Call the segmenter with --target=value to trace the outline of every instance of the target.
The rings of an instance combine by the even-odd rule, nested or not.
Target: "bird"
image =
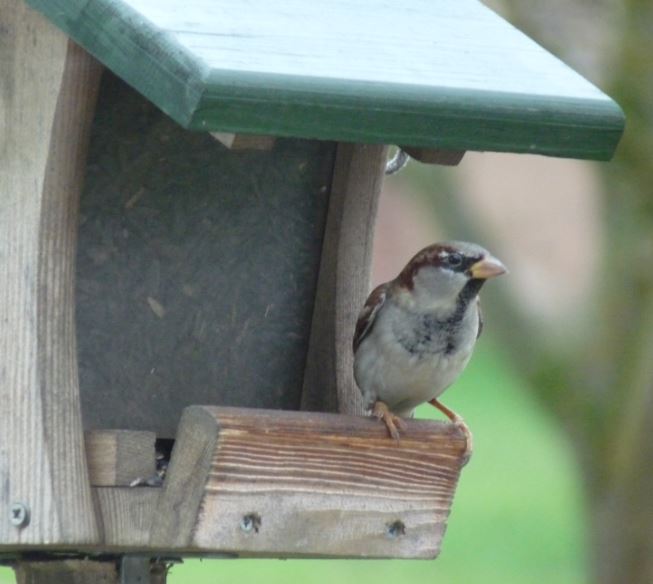
[[[476,342],[483,328],[483,320],[479,304],[479,293],[485,281],[508,272],[503,263],[478,244],[458,241],[433,243],[418,252],[393,280],[379,285],[369,295],[358,317],[353,338],[354,378],[362,394],[364,405],[371,414],[384,422],[391,437],[398,441],[406,426],[403,419],[412,417],[415,407],[427,402],[436,407],[464,432],[467,444],[464,456],[467,461],[472,453],[472,434],[461,416],[441,403],[438,398],[460,375],[470,360]]]

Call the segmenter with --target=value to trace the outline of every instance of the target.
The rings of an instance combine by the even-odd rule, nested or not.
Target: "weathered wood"
[[[400,443],[390,439],[384,426],[374,419],[326,414],[237,409],[194,406],[186,409],[153,526],[151,545],[167,549],[179,547],[189,550],[232,552],[243,555],[272,554],[280,555],[366,557],[432,557],[437,556],[460,470],[465,443],[463,435],[452,424],[410,420]]]
[[[85,441],[90,483],[93,486],[128,486],[138,479],[146,479],[154,475],[156,471],[155,446],[156,435],[152,432],[120,430],[96,430],[85,433]]]
[[[69,560],[61,560],[59,561],[38,561],[22,562],[16,565],[15,569],[16,577],[16,584],[118,584],[118,571],[116,563],[111,561]]]
[[[82,409],[85,429],[112,428],[155,431],[158,437],[174,437],[184,407],[194,403],[299,410],[336,146],[326,142],[278,139],[272,151],[229,151],[207,133],[186,131],[114,75],[104,74],[90,144],[86,180],[80,204],[76,315]]]
[[[271,150],[274,146],[276,138],[271,136],[248,134],[240,134],[221,132],[211,132],[212,136],[226,147],[232,150]]]
[[[80,412],[74,314],[74,275],[78,198],[83,173],[88,134],[100,72],[99,65],[36,12],[26,8],[22,0],[0,0],[0,76],[2,80],[0,150],[0,404],[0,544],[70,544],[95,542],[99,539],[89,485]],[[10,505],[18,501],[29,509],[30,521],[17,528],[9,520]]]
[[[166,584],[167,578],[168,566],[163,562],[145,556],[131,555],[127,555],[121,558],[120,571],[120,584]]]
[[[150,543],[155,547],[186,547],[189,543],[189,535],[196,524],[198,511],[204,492],[218,438],[218,427],[213,416],[207,413],[204,408],[193,406],[185,409],[180,421],[172,458],[167,472],[162,495],[159,500],[158,508],[152,525]]]
[[[194,0],[192,4],[171,0],[85,0],[82,4],[68,0],[29,0],[110,68],[184,126],[206,131],[224,131],[365,143],[383,143],[456,150],[498,150],[605,159],[611,156],[623,130],[623,115],[616,103],[477,0],[408,0],[382,3],[377,0],[312,0],[308,2],[272,2],[268,0],[248,0],[246,11],[231,0]]]
[[[55,559],[44,561],[21,561],[15,564],[16,584],[164,584],[167,580],[168,565],[164,562],[144,556],[127,555],[115,560],[59,560]]]
[[[412,158],[423,163],[432,164],[436,164],[448,166],[455,166],[459,164],[464,156],[465,152],[464,150],[452,150],[434,149],[405,147],[401,148]]]
[[[356,319],[368,293],[374,231],[378,199],[383,181],[387,155],[387,147],[341,144],[338,147],[325,234],[306,365],[302,398],[302,410],[339,412],[350,414],[363,414],[362,399],[353,379],[353,354],[351,348]]]
[[[128,547],[139,549],[147,547],[149,540],[151,527],[161,489],[149,487],[96,487],[93,491],[97,499],[103,537],[102,542],[105,546]]]

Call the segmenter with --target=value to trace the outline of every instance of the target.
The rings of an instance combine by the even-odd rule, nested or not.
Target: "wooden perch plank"
[[[437,556],[460,470],[465,441],[461,433],[451,424],[410,420],[403,439],[397,443],[388,437],[384,426],[373,419],[325,414],[194,406],[185,411],[153,528],[151,544],[157,547],[255,555],[373,557],[433,557]]]
[[[410,157],[420,162],[428,164],[436,164],[448,166],[455,166],[459,164],[464,156],[465,152],[464,150],[454,150],[434,149],[405,147],[401,147]]]
[[[119,430],[97,430],[86,433],[85,438],[90,482],[91,486],[128,486],[138,479],[145,479],[154,475],[156,470],[155,449],[155,432]]]
[[[77,353],[75,329],[74,283],[79,193],[84,174],[87,143],[101,69],[98,63],[20,0],[3,0],[0,7],[0,33],[2,48],[2,93],[0,100],[4,123],[1,133],[0,216],[0,373],[0,546],[22,544],[66,544],[95,543],[99,538],[88,479],[79,401]],[[14,502],[29,508],[29,520],[16,528],[7,516]]]
[[[92,489],[96,495],[103,531],[103,544],[109,546],[143,548],[148,545],[151,527],[161,489],[148,487],[99,487]]]

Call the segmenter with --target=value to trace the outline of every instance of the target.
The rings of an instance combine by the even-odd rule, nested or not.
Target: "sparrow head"
[[[455,241],[432,244],[416,254],[404,268],[395,281],[401,300],[414,310],[433,310],[455,308],[461,300],[467,302],[477,295],[482,285],[486,280],[507,272],[506,267],[482,247],[472,243]]]

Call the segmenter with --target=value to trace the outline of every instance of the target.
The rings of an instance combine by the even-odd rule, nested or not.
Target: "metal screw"
[[[394,539],[405,535],[406,531],[405,525],[401,520],[397,520],[387,525],[387,533],[388,537]]]
[[[16,502],[11,505],[10,510],[10,520],[12,525],[18,528],[26,527],[29,523],[30,519],[29,507],[25,503]]]
[[[256,533],[258,533],[261,526],[261,518],[258,514],[254,513],[250,513],[243,516],[240,524],[241,530],[247,533],[254,531]]]

